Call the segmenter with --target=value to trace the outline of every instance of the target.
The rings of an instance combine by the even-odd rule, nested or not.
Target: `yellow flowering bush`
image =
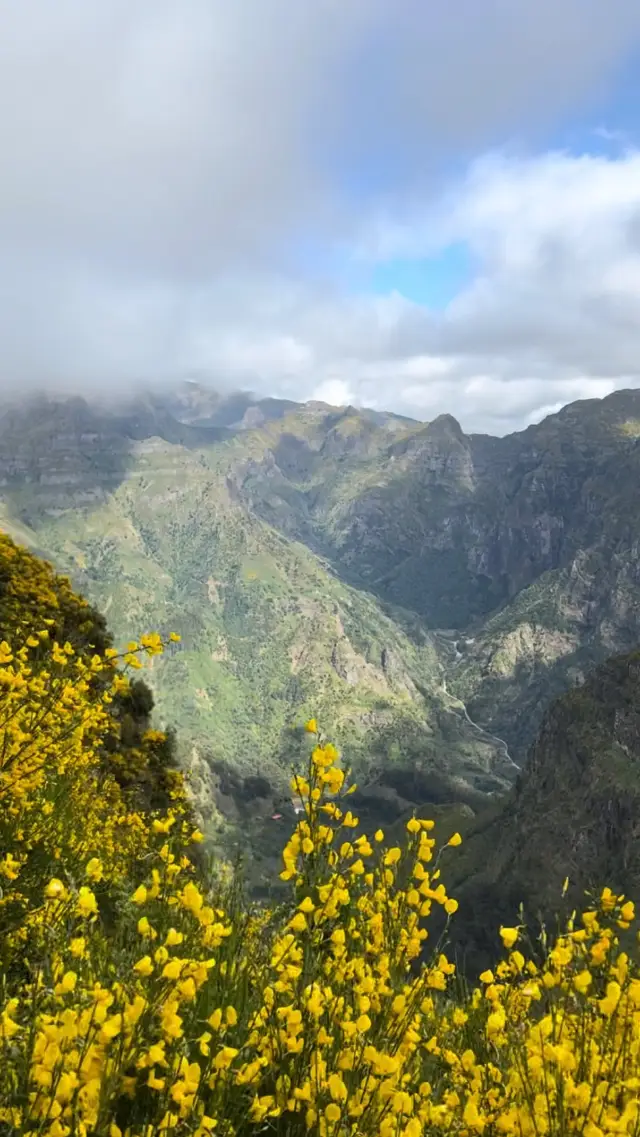
[[[140,772],[151,763],[166,738],[161,732],[145,731],[133,746],[122,746],[116,758],[115,751],[121,740],[122,712],[132,688],[126,671],[139,669],[142,659],[162,652],[164,645],[158,634],[145,635],[119,656],[100,616],[72,592],[67,580],[56,575],[50,567],[0,534],[0,830],[0,959],[6,964],[33,944],[52,913],[42,911],[43,890],[49,879],[83,880],[87,864],[104,906],[115,903],[118,888],[139,871],[146,849],[146,818],[137,806]],[[191,823],[180,776],[169,769],[164,772],[164,789],[183,825]],[[59,643],[55,632],[68,633],[69,638]],[[119,762],[125,762],[127,778],[120,776]]]
[[[366,836],[349,806],[352,786],[337,751],[309,719],[307,762],[290,787],[305,807],[283,851],[281,876],[289,899],[275,911],[249,903],[234,877],[199,872],[188,852],[203,836],[193,828],[179,788],[168,811],[131,811],[126,792],[100,762],[105,739],[113,729],[109,710],[132,662],[163,649],[157,635],[130,645],[126,660],[118,660],[107,645],[95,657],[30,630],[26,641],[2,642],[0,655],[0,1133],[69,1137],[138,1137],[317,1133],[319,1137],[419,1137],[423,1134],[636,1135],[640,1126],[640,972],[621,942],[633,936],[634,903],[607,890],[557,937],[528,948],[523,927],[501,927],[503,954],[470,990],[460,983],[441,941],[431,944],[427,931],[434,910],[453,920],[457,906],[440,875],[445,861],[461,840],[457,833],[438,851],[431,819],[410,818],[402,846],[388,844],[382,831]]]
[[[305,813],[284,849],[282,876],[291,886],[290,901],[282,911],[251,910],[232,883],[205,886],[180,848],[174,817],[156,818],[143,829],[145,876],[122,900],[114,927],[101,918],[96,893],[105,868],[100,857],[91,857],[74,880],[64,870],[45,884],[41,898],[43,937],[37,955],[4,973],[4,1001],[0,1019],[0,1118],[12,1133],[72,1134],[256,1133],[271,1129],[329,1134],[514,1133],[634,1133],[637,1127],[640,1083],[640,980],[617,937],[635,919],[633,904],[605,890],[599,903],[556,940],[539,964],[519,951],[520,929],[501,928],[505,957],[467,994],[455,985],[455,969],[437,945],[425,956],[428,917],[436,904],[452,916],[456,908],[441,880],[431,820],[410,819],[404,848],[386,846],[383,834],[353,837],[359,821],[346,806],[350,787],[331,743],[316,743],[305,775],[294,778],[295,790],[305,803]],[[5,872],[14,882],[20,879],[18,859],[5,859]]]
[[[42,889],[51,875],[79,881],[86,876],[104,889],[132,878],[146,852],[146,819],[134,809],[112,775],[103,770],[100,753],[105,739],[115,728],[109,709],[116,693],[127,684],[127,676],[112,666],[118,657],[107,648],[106,659],[97,655],[87,663],[69,644],[52,643],[45,663],[40,638],[32,636],[14,652],[6,641],[0,641],[0,957],[6,960],[26,943],[38,924],[51,920],[52,912],[42,910]],[[175,782],[176,811],[187,817],[180,780]],[[110,685],[93,686],[94,677],[107,670]]]
[[[138,672],[142,665],[140,656],[158,654],[164,647],[157,633],[142,637],[140,643],[130,643],[120,662],[103,616],[73,590],[68,578],[55,573],[51,565],[17,545],[5,534],[0,533],[0,640],[29,649],[29,665],[33,672],[52,663],[52,644],[62,645],[62,654],[90,666],[87,673],[92,697],[106,688],[112,687],[108,710],[108,730],[102,730],[100,738],[100,764],[125,790],[129,804],[164,809],[173,799],[172,794],[181,787],[181,780],[175,767],[172,739],[163,732],[151,729],[150,716],[154,697],[139,676],[128,682],[121,676],[113,687],[114,669],[121,662],[131,671]],[[59,648],[54,663],[60,666]]]

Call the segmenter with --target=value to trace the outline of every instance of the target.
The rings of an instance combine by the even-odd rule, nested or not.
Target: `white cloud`
[[[637,382],[640,288],[640,158],[632,151],[610,161],[553,154],[537,158],[488,157],[474,163],[460,185],[442,187],[445,160],[499,145],[514,129],[523,143],[606,84],[640,40],[640,9],[634,0],[473,0],[433,0],[310,0],[296,7],[287,0],[97,0],[93,3],[0,0],[0,373],[1,385],[56,384],[84,388],[162,379],[196,370],[221,383],[253,386],[266,392],[368,403],[426,416],[452,410],[467,428],[507,430],[556,403],[596,389],[598,384]],[[335,274],[327,281],[309,249],[351,250],[359,256],[426,255],[450,240],[469,244],[480,275],[442,314],[430,312],[400,295],[346,297]]]
[[[494,154],[474,162],[464,180],[422,211],[404,219],[402,227],[394,216],[386,227],[379,216],[358,247],[373,254],[382,246],[386,256],[427,256],[455,241],[466,244],[477,266],[476,278],[459,293],[440,317],[425,313],[422,344],[414,360],[422,370],[422,383],[402,386],[402,401],[418,410],[448,397],[466,426],[502,431],[542,416],[550,407],[578,398],[600,397],[619,387],[640,385],[640,152],[630,151],[617,158],[559,153],[519,159]],[[447,388],[431,375],[430,358],[449,361]]]
[[[630,152],[617,159],[551,154],[525,159],[490,156],[473,164],[464,180],[420,215],[407,218],[399,247],[406,252],[413,236],[416,257],[425,254],[424,233],[432,233],[431,215],[448,218],[441,240],[467,242],[477,261],[478,275],[442,313],[431,312],[400,296],[348,299],[327,290],[282,290],[280,305],[273,303],[263,318],[260,304],[246,310],[237,337],[249,336],[265,317],[272,336],[292,335],[301,367],[295,375],[276,377],[276,388],[284,394],[366,403],[428,418],[445,410],[456,414],[467,429],[505,432],[537,419],[553,407],[575,399],[601,397],[618,387],[640,385],[640,154]],[[349,390],[332,385],[333,397],[315,395],[322,383],[337,379]]]
[[[348,382],[343,379],[335,378],[328,378],[320,383],[313,391],[312,398],[318,401],[325,402],[333,406],[343,406],[351,404],[353,400],[353,394]]]

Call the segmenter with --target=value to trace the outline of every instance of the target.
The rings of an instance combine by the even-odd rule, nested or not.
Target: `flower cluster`
[[[1,954],[6,958],[17,949],[23,950],[32,931],[49,917],[41,910],[41,890],[47,874],[62,872],[74,880],[82,876],[82,868],[93,852],[99,850],[103,880],[114,884],[128,879],[146,850],[145,818],[132,807],[113,777],[104,772],[100,758],[104,740],[118,728],[111,714],[111,703],[128,684],[127,675],[115,667],[119,654],[111,647],[87,660],[68,643],[51,642],[46,625],[14,651],[7,641],[0,642],[0,872],[3,890],[0,899]],[[176,785],[176,798],[180,800],[180,784]],[[155,639],[147,652],[156,651]]]
[[[446,930],[458,907],[442,879],[443,861],[462,839],[457,832],[438,848],[433,820],[411,816],[401,843],[388,843],[382,830],[367,835],[350,807],[353,785],[336,748],[319,734],[315,719],[306,724],[308,751],[304,770],[291,781],[304,810],[283,851],[281,878],[289,897],[275,910],[249,903],[233,874],[198,870],[190,851],[200,840],[178,787],[166,811],[136,810],[102,760],[107,741],[114,742],[113,705],[128,682],[125,669],[165,646],[155,633],[131,644],[121,659],[107,640],[95,653],[56,635],[38,605],[0,646],[0,1133],[45,1137],[258,1136],[269,1131],[323,1137],[420,1137],[432,1134],[601,1137],[637,1133],[640,1126],[640,973],[633,955],[635,911],[632,901],[607,889],[554,939],[529,945],[524,927],[501,927],[502,957],[468,990],[446,953]],[[434,944],[428,934],[436,910],[444,932]]]
[[[72,881],[82,880],[85,864],[99,851],[101,868],[100,893],[103,903],[114,903],[114,890],[128,882],[146,851],[146,817],[135,794],[122,788],[127,779],[118,778],[121,764],[126,764],[130,784],[152,763],[165,745],[164,733],[129,727],[135,746],[121,744],[123,699],[131,698],[128,670],[163,650],[164,644],[158,633],[144,636],[121,654],[114,648],[101,617],[49,566],[0,534],[0,616],[4,639],[0,638],[0,959],[7,965],[42,939],[50,914],[43,911],[42,896],[46,881],[63,876]],[[184,825],[189,821],[181,777],[163,769],[164,786]]]
[[[25,971],[5,974],[6,997],[0,1016],[0,1118],[14,1133],[139,1135],[260,1133],[269,1128],[334,1137],[346,1134],[418,1137],[424,1133],[602,1134],[636,1132],[640,1101],[640,980],[618,941],[636,917],[632,903],[607,891],[534,962],[520,950],[521,929],[501,928],[505,954],[493,970],[481,974],[477,989],[465,993],[456,984],[455,968],[437,944],[427,950],[427,924],[434,905],[452,917],[457,905],[445,890],[431,820],[410,818],[403,847],[387,845],[381,830],[367,838],[347,805],[351,787],[334,746],[314,736],[306,772],[294,781],[306,810],[284,850],[282,876],[290,885],[290,902],[279,912],[250,908],[233,883],[204,885],[180,846],[201,834],[181,834],[180,820],[171,813],[144,826],[146,874],[121,900],[114,928],[101,916],[98,895],[106,867],[97,853],[86,861],[81,878],[53,877],[42,890],[43,925],[52,930]],[[5,879],[20,879],[20,858],[3,858]]]

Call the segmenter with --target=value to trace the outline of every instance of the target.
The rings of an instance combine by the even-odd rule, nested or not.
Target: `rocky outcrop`
[[[546,713],[524,769],[506,803],[480,815],[469,829],[456,883],[463,913],[459,936],[482,946],[486,928],[515,919],[521,902],[533,927],[538,919],[548,919],[562,909],[567,912],[590,905],[585,893],[598,893],[606,885],[639,901],[640,897],[640,651],[610,659],[592,672],[581,686],[560,697]]]

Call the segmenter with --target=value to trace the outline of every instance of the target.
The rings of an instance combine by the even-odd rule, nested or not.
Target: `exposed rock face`
[[[629,391],[570,406],[536,426],[508,437],[466,436],[450,414],[425,424],[371,411],[261,399],[242,393],[224,397],[191,384],[176,394],[140,397],[128,406],[104,410],[75,399],[6,408],[0,413],[0,509],[13,530],[85,577],[79,582],[117,609],[119,590],[127,586],[126,616],[138,618],[185,595],[188,609],[201,599],[207,610],[206,660],[237,680],[246,659],[253,669],[272,652],[256,641],[261,629],[276,637],[280,698],[296,701],[319,656],[307,640],[321,626],[323,693],[335,679],[354,697],[367,689],[360,722],[377,721],[386,713],[368,704],[388,697],[417,706],[427,689],[442,711],[455,696],[464,701],[472,720],[506,742],[515,761],[523,763],[544,709],[556,694],[581,681],[594,663],[640,642],[640,391]],[[338,592],[347,586],[359,612],[354,627],[332,634]],[[291,593],[275,623],[268,621],[261,587]],[[192,688],[206,693],[192,713],[199,716],[205,703],[216,706],[208,677],[200,675]],[[410,645],[424,655],[425,664],[406,663]],[[248,548],[259,566],[242,575]],[[201,626],[200,611],[190,616],[193,637]],[[340,593],[339,611],[348,610],[347,593]],[[444,678],[450,695],[436,694]]]
[[[465,700],[472,718],[508,742],[516,760],[523,762],[545,706],[553,696],[578,680],[593,663],[640,643],[640,509],[635,488],[640,482],[640,391],[625,391],[603,399],[577,403],[524,432],[503,438],[464,435],[455,419],[446,414],[426,425],[356,420],[352,411],[333,412],[319,421],[308,413],[295,421],[289,416],[276,444],[255,455],[240,477],[239,492],[266,521],[325,555],[339,574],[388,602],[416,613],[430,628],[458,629],[470,642],[458,656],[446,651],[442,658],[451,690]]]
[[[559,698],[546,713],[522,775],[505,804],[479,817],[467,838],[464,857],[458,868],[458,890],[465,913],[459,931],[461,944],[465,937],[482,947],[487,941],[484,927],[496,927],[499,920],[512,921],[521,901],[529,918],[549,918],[561,908],[564,878],[570,879],[564,905],[565,909],[585,908],[585,889],[599,894],[604,884],[637,900],[640,896],[640,651],[610,659],[590,674],[582,685]]]
[[[284,417],[285,407],[261,409],[263,427],[247,430],[248,405],[241,397],[221,409],[205,399],[200,404],[214,424],[181,423],[160,400],[144,398],[127,407],[93,407],[80,400],[36,400],[0,414],[0,473],[5,473],[2,520],[15,534],[47,554],[108,612],[118,639],[124,642],[150,628],[181,633],[182,645],[155,662],[149,676],[162,718],[177,727],[200,814],[213,825],[231,800],[210,776],[216,762],[241,771],[239,795],[247,775],[264,776],[280,791],[300,753],[289,740],[292,724],[315,714],[366,777],[373,764],[419,760],[440,795],[480,800],[508,789],[500,745],[489,736],[478,737],[444,687],[438,654],[429,632],[385,611],[378,598],[349,583],[321,552],[319,531],[310,501],[322,482],[307,485],[305,478],[341,478],[342,459],[352,468],[377,458],[407,426],[399,420],[324,407],[299,409],[299,418]]]

